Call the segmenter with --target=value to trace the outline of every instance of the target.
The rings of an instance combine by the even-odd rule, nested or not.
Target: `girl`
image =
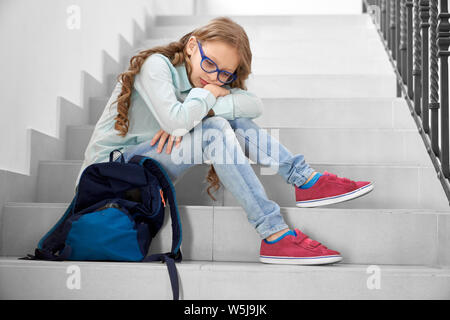
[[[278,174],[295,187],[297,207],[312,207],[345,201],[362,195],[373,189],[371,182],[355,182],[326,172],[322,174],[313,170],[304,160],[303,154],[292,155],[287,149],[251,120],[262,114],[262,100],[246,90],[245,81],[251,72],[252,55],[247,35],[243,28],[229,18],[222,17],[211,20],[208,24],[185,35],[178,41],[143,51],[130,59],[129,69],[122,73],[109,101],[96,126],[85,153],[85,160],[77,180],[77,185],[82,172],[90,163],[108,161],[110,152],[115,149],[121,149],[126,162],[137,154],[150,157],[161,163],[175,184],[192,165],[208,162],[212,163],[206,179],[210,184],[206,192],[215,200],[209,191],[212,187],[217,191],[220,182],[231,192],[246,211],[248,220],[261,237],[260,261],[267,263],[296,264],[324,264],[342,261],[341,255],[309,237],[296,228],[292,230],[285,222],[276,203],[268,199],[264,189],[253,170],[240,145],[250,149],[249,158],[262,166],[277,166]],[[269,142],[267,147],[263,148],[259,141]],[[272,150],[278,151],[278,157],[272,156]],[[183,154],[183,162],[178,158],[181,150]],[[244,135],[240,132],[252,132],[257,134]]]

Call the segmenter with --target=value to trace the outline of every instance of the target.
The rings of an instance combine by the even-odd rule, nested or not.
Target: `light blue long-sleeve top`
[[[111,103],[116,100],[121,91],[121,83],[117,83],[94,130],[85,152],[85,158],[75,184],[77,186],[82,173],[90,164],[109,161],[110,152],[116,149],[122,150],[126,147],[139,144],[145,141],[150,142],[156,133],[161,129],[176,136],[181,136],[188,132],[201,121],[212,108],[216,116],[220,116],[228,120],[232,120],[239,117],[256,118],[262,114],[262,102],[260,98],[248,91],[237,88],[231,88],[227,85],[222,86],[232,92],[228,95],[216,98],[210,91],[203,88],[193,88],[190,83],[184,63],[175,67],[166,56],[156,53],[148,57],[143,64],[140,71],[135,77],[128,114],[129,124],[128,133],[123,137],[116,134],[120,133],[114,127],[117,110],[117,102],[110,107]],[[182,133],[178,130],[174,133],[175,129],[183,129]]]

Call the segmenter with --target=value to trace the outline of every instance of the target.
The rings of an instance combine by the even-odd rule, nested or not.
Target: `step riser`
[[[370,277],[375,274],[368,266],[346,267],[340,266],[326,267],[293,266],[284,270],[277,266],[249,266],[242,267],[236,264],[214,265],[206,263],[192,265],[182,263],[177,265],[180,287],[180,299],[185,300],[214,300],[282,299],[286,300],[319,299],[448,299],[448,289],[450,285],[450,278],[447,274],[434,269],[430,271],[383,267],[379,268],[380,287],[374,287]],[[20,264],[13,262],[0,265],[0,299],[138,299],[173,299],[166,266],[160,263],[141,264],[135,263],[111,263],[100,268],[95,263],[61,262],[54,263],[30,262]],[[75,276],[73,265],[79,268],[80,289],[68,289],[67,283]],[[273,290],[280,287],[283,290]],[[298,272],[299,268],[305,272]]]
[[[351,75],[353,74],[358,75],[362,74],[373,75],[393,75],[393,71],[391,65],[386,61],[384,56],[379,59],[374,59],[367,61],[367,59],[360,60],[356,57],[347,56],[343,57],[323,58],[319,56],[310,56],[307,58],[302,58],[296,57],[300,60],[293,65],[293,61],[278,61],[277,59],[259,58],[252,59],[252,74],[257,77],[262,75],[269,76],[273,74],[282,75]],[[108,88],[112,89],[115,85],[117,76],[118,75],[114,74],[108,77]],[[284,59],[288,59],[286,56]]]
[[[246,33],[251,44],[255,42],[275,40],[280,41],[307,41],[311,39],[346,39],[350,38],[354,39],[354,42],[365,41],[368,39],[373,39],[379,37],[374,26],[362,27],[358,26],[352,27],[338,27],[331,32],[329,25],[325,24],[314,29],[310,28],[291,28],[288,33],[285,26],[272,26],[244,27]],[[180,26],[171,27],[156,27],[151,29],[148,38],[174,38],[178,39],[194,30],[195,26]]]
[[[325,59],[321,57],[313,56],[307,59],[301,59],[301,62],[293,64],[293,62],[278,62],[274,59],[255,59],[252,63],[252,71],[256,76],[263,75],[269,75],[274,73],[286,75],[307,74],[383,74],[393,74],[392,66],[385,61],[385,57],[380,61],[360,61],[356,60],[351,57],[343,58],[331,58]]]
[[[34,250],[37,246],[40,240],[56,223],[64,213],[68,205],[57,204],[47,207],[44,205],[37,207],[5,207],[2,219],[2,236],[0,256],[26,256],[26,254],[34,254]],[[187,260],[199,260],[212,261],[212,207],[191,207],[179,206],[179,210],[183,229],[183,258]],[[164,227],[155,239],[153,239],[149,253],[156,253],[166,250],[165,246],[168,242],[170,252],[171,239],[170,210],[168,207],[166,213]]]
[[[435,265],[449,261],[450,252],[439,251],[438,230],[445,232],[444,228],[438,228],[438,223],[445,227],[450,215],[438,214],[430,212],[419,213],[415,212],[396,212],[368,210],[362,210],[350,212],[342,209],[330,210],[316,209],[282,208],[281,212],[289,226],[299,228],[313,239],[318,240],[331,249],[340,251],[346,263],[363,264]],[[182,254],[185,260],[230,261],[259,262],[259,251],[261,239],[249,222],[243,209],[239,207],[193,207],[179,206],[183,232]],[[41,207],[7,206],[4,211],[2,225],[2,244],[1,255],[6,256],[24,256],[29,253],[33,253],[38,242],[47,231],[51,229],[65,211],[66,206],[44,208],[43,204]],[[172,234],[169,211],[167,207],[165,221],[160,232],[152,243],[150,253],[165,252],[170,251]],[[420,229],[420,238],[416,235]]]
[[[373,181],[376,188],[368,195],[342,203],[330,205],[339,208],[401,208],[448,209],[448,203],[443,190],[434,172],[434,168],[348,165],[328,165],[308,162],[311,167],[320,172],[328,171],[355,180]],[[51,164],[41,163],[38,182],[37,201],[54,203],[63,202],[69,202],[73,199],[76,179],[82,162],[78,164]],[[176,181],[175,188],[179,195],[178,200],[181,205],[210,205],[211,201],[206,193],[206,188],[209,184],[203,182],[209,169],[209,164],[201,164],[189,169],[185,176]],[[269,198],[282,206],[295,206],[295,200],[292,186],[288,184],[270,168],[266,168],[253,164],[253,169],[264,187]],[[217,193],[213,193],[214,197],[219,200],[216,205],[238,205],[233,197],[228,195],[222,186]]]
[[[258,59],[267,58],[274,59],[279,56],[280,52],[283,52],[283,60],[278,60],[281,64],[284,59],[294,59],[296,65],[304,59],[309,59],[313,58],[310,52],[314,52],[314,57],[320,57],[324,59],[344,59],[351,57],[359,61],[384,61],[388,64],[387,54],[382,44],[377,37],[369,37],[363,41],[355,42],[355,39],[349,37],[344,39],[340,38],[327,39],[327,48],[333,48],[333,53],[330,57],[330,51],[324,49],[324,40],[320,38],[316,38],[305,41],[295,41],[274,39],[269,42],[265,41],[256,41],[251,43],[251,50],[254,59]],[[162,37],[158,38],[147,39],[141,42],[138,47],[138,51],[158,46],[163,46],[167,45],[171,42],[178,41],[178,37]],[[350,53],[348,49],[351,44],[352,50]]]
[[[244,26],[260,27],[262,23],[267,26],[272,25],[277,26],[284,25],[282,26],[301,28],[313,28],[321,26],[323,27],[324,23],[335,26],[346,27],[365,26],[372,27],[373,23],[371,19],[368,15],[293,15],[273,16],[269,15],[259,16],[248,16],[242,15],[229,17],[235,22]],[[184,26],[189,29],[206,24],[217,16],[207,16],[203,15],[199,16],[179,15],[175,15],[173,16],[157,16],[155,22],[156,26]]]
[[[383,98],[387,97],[396,98],[396,82],[393,74],[373,74],[361,75],[357,74],[353,75],[349,74],[342,75],[330,74],[325,74],[301,75],[297,74],[265,75],[266,74],[254,75],[252,73],[246,83],[249,91],[255,94],[262,99],[267,98]],[[117,84],[116,75],[109,75],[108,81],[109,95]]]
[[[263,111],[262,115],[254,120],[260,127],[282,127],[299,128],[303,127],[314,128],[360,128],[369,129],[374,128],[385,129],[389,128],[398,129],[417,129],[415,124],[410,115],[408,107],[405,100],[399,98],[391,99],[358,99],[263,99]],[[97,117],[94,123],[98,121]],[[289,116],[281,116],[284,114]]]
[[[396,81],[394,76],[376,75],[315,75],[311,76],[293,75],[279,75],[281,76],[265,75],[254,76],[250,75],[247,84],[248,90],[261,98],[353,98],[386,97],[396,97]]]
[[[366,214],[363,210],[352,212],[342,210],[338,212],[317,212],[317,210],[305,209],[283,208],[282,213],[287,224],[292,228],[297,227],[313,239],[317,240],[329,248],[340,252],[344,259],[344,263],[379,264],[432,265],[437,264],[438,259],[437,228],[437,217],[431,214],[392,214],[388,213]],[[214,213],[214,261],[243,261],[256,262],[255,257],[259,256],[259,240],[254,230],[247,220],[245,212],[241,210],[230,211],[229,209],[216,207]],[[420,229],[420,237],[414,236]],[[233,236],[230,236],[230,230],[233,230]]]
[[[261,128],[278,141],[294,154],[304,154],[308,161],[315,162],[327,162],[332,161],[336,163],[363,163],[367,164],[390,163],[396,163],[404,165],[415,165],[430,166],[431,164],[420,136],[416,130],[403,131],[370,129],[358,129],[294,128]],[[80,127],[68,127],[68,142],[67,159],[74,160],[84,160],[85,151],[93,132],[93,128]],[[249,136],[259,135],[261,133],[251,131],[244,133],[235,131],[242,148],[244,148],[243,134]]]
[[[412,129],[416,130],[416,126],[410,115],[408,107],[404,99],[396,98],[360,99],[356,98],[354,99],[263,99],[263,111],[260,117],[252,120],[261,127],[273,127],[280,128],[284,127],[297,128],[305,127],[312,128],[359,128],[370,129],[374,128],[385,129],[389,128],[398,129]],[[95,125],[98,121],[106,106],[109,99],[108,97],[97,97],[91,99],[89,107],[91,112],[90,124]],[[290,115],[289,117],[283,116],[283,114]]]
[[[323,208],[335,208],[358,209],[371,208],[375,209],[390,208],[400,209],[406,208],[448,210],[448,202],[442,187],[436,177],[434,168],[396,167],[338,165],[326,165],[313,163],[309,165],[319,172],[327,171],[353,180],[370,181],[374,183],[374,190],[364,196],[344,202],[328,205]],[[254,170],[265,189],[269,199],[274,201],[281,207],[291,207],[295,205],[295,195],[292,186],[288,184],[278,175],[268,175],[266,170],[261,173],[261,168],[254,166]],[[240,205],[228,190],[224,190],[224,206]]]

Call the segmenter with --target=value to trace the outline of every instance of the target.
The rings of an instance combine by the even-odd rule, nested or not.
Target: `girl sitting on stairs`
[[[121,148],[126,162],[137,154],[150,157],[161,163],[174,183],[192,166],[206,162],[211,163],[206,180],[211,183],[207,190],[209,196],[215,200],[209,190],[220,188],[219,181],[233,195],[245,210],[248,220],[261,237],[260,261],[266,263],[293,264],[321,264],[334,263],[342,260],[341,254],[308,237],[298,229],[290,229],[281,215],[279,205],[268,198],[262,185],[251,166],[240,145],[249,149],[249,158],[262,166],[276,167],[279,175],[295,188],[296,202],[297,207],[315,207],[349,200],[366,194],[374,188],[371,182],[356,182],[327,172],[321,173],[314,171],[305,161],[302,154],[294,155],[275,139],[251,120],[262,114],[262,100],[246,90],[245,81],[251,72],[252,55],[247,34],[241,26],[227,17],[212,19],[208,24],[185,35],[178,41],[141,51],[130,59],[129,69],[118,76],[119,80],[105,109],[96,126],[85,153],[85,158],[76,185],[84,169],[91,163],[108,161],[110,151]],[[269,144],[263,147],[259,141]],[[180,162],[180,150],[184,156]]]

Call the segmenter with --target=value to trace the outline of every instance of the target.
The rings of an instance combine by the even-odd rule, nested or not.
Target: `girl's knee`
[[[204,120],[204,123],[203,128],[206,129],[214,129],[223,132],[228,129],[232,129],[232,128],[228,120],[220,116],[212,116]]]
[[[235,118],[234,120],[236,124],[243,124],[254,123],[252,119],[243,117],[239,118]]]
[[[229,122],[233,129],[243,129],[254,128],[258,127],[251,118],[245,118],[241,117],[243,118],[237,118],[233,120],[230,120]]]
[[[204,120],[204,125],[202,129],[203,133],[203,142],[218,141],[216,140],[225,141],[229,141],[234,142],[236,136],[234,130],[227,119],[219,116],[214,116]]]

